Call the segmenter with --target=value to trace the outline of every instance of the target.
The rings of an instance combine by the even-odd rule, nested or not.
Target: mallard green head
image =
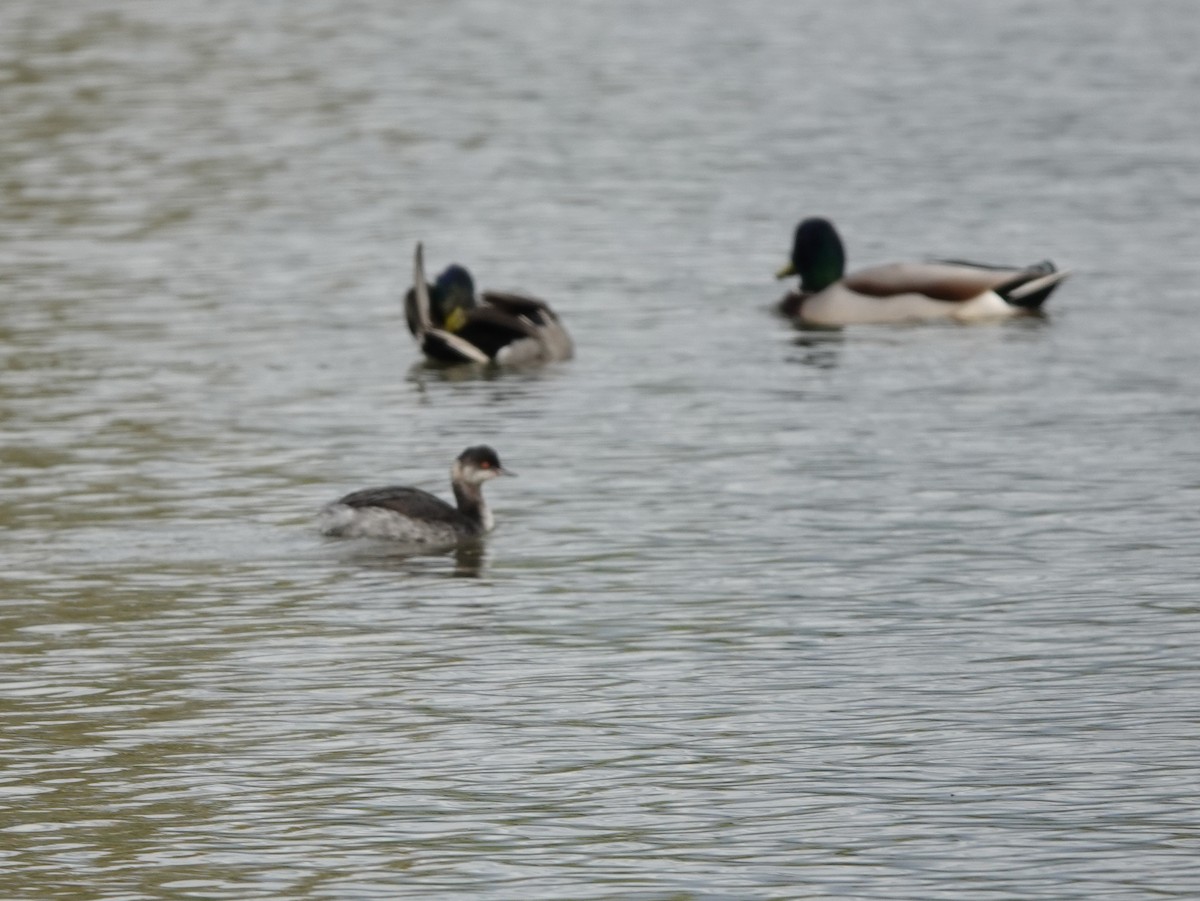
[[[819,292],[840,279],[845,273],[845,250],[835,228],[829,220],[817,216],[801,221],[796,228],[790,262],[775,275],[779,279],[798,274],[801,280],[801,291],[807,293]]]
[[[457,264],[451,264],[437,277],[430,295],[431,317],[434,322],[449,331],[455,332],[465,323],[467,313],[476,306],[475,289],[473,279],[466,268]]]

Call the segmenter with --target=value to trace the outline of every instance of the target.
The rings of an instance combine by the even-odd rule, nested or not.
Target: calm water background
[[[1200,56],[1200,17],[1190,0],[1138,2],[535,2],[277,3],[8,0],[0,8],[0,714],[0,887],[5,898],[1192,898],[1200,891],[1200,609],[1195,548],[1200,494]],[[840,223],[853,265],[938,254],[1023,262],[1050,256],[1077,273],[1053,299],[1048,321],[802,333],[768,314],[795,221],[812,213]],[[418,238],[434,267],[461,260],[488,286],[527,289],[552,300],[578,340],[578,359],[536,372],[461,377],[420,367],[398,304]],[[522,477],[489,490],[500,526],[481,553],[402,559],[391,548],[327,542],[313,532],[313,511],[349,489],[400,480],[447,494],[446,467],[461,447],[486,439]]]

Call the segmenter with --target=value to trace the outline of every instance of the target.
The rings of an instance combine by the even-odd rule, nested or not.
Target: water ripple
[[[731,898],[1192,897],[1197,883],[1195,510],[1195,261],[1178,253],[1198,228],[1195,17],[1182,1],[1037,10],[1012,2],[958,9],[930,2],[855,7],[686,4],[529,5],[520,18],[491,2],[266,6],[17,2],[0,9],[0,237],[1,422],[0,718],[0,830],[7,896],[124,898]],[[767,313],[791,225],[808,212],[837,218],[856,263],[929,254],[1018,260],[1051,255],[1076,271],[1045,320],[990,327],[797,332]],[[525,374],[443,372],[418,363],[400,316],[410,250],[419,238],[437,263],[468,262],[484,284],[547,296],[577,336],[577,360]],[[486,439],[523,477],[488,489],[500,526],[482,547],[416,557],[316,536],[313,511],[354,487],[402,480],[447,495],[451,456]]]

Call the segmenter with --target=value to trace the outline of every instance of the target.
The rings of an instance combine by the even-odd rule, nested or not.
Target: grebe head
[[[796,228],[789,264],[776,273],[778,279],[798,274],[801,279],[801,291],[815,294],[842,278],[845,268],[845,250],[836,229],[827,218],[813,217],[801,221]]]
[[[499,476],[516,476],[513,472],[503,467],[497,454],[490,446],[480,445],[467,448],[456,459],[451,469],[452,482],[479,486],[484,482]]]
[[[452,264],[439,275],[434,284],[430,299],[432,309],[431,314],[435,322],[441,323],[450,332],[456,331],[465,321],[465,314],[476,307],[475,287],[472,277],[466,268],[457,264]]]

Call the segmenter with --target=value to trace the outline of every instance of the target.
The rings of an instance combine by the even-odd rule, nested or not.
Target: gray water
[[[8,0],[0,7],[0,673],[0,888],[5,898],[880,898],[1193,898],[1200,892],[1200,609],[1195,548],[1200,492],[1200,56],[1200,18],[1190,0],[1140,2],[537,2],[277,3]],[[802,332],[769,314],[795,221],[819,213],[840,224],[853,265],[933,255],[1025,262],[1048,256],[1073,272],[1040,322]],[[532,372],[452,373],[422,367],[403,324],[400,301],[417,239],[432,268],[463,261],[486,287],[528,290],[551,300],[578,342],[578,359]],[[405,558],[389,547],[322,540],[312,525],[318,507],[354,488],[401,481],[447,495],[450,458],[486,440],[521,477],[488,486],[499,527],[481,550]]]

